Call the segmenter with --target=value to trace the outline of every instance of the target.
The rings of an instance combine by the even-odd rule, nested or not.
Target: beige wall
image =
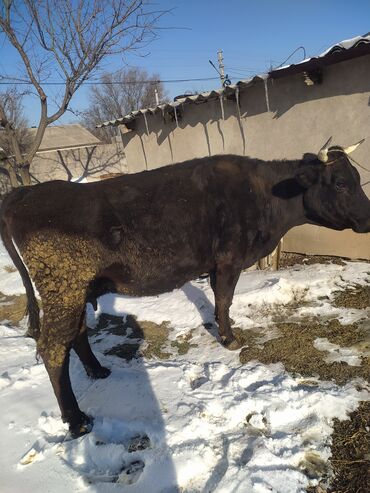
[[[45,152],[37,154],[32,162],[30,170],[34,181],[41,182],[57,179],[68,180],[74,180],[82,178],[88,181],[99,180],[101,176],[113,173],[123,173],[127,172],[126,161],[122,147],[115,143],[77,149]]]
[[[370,55],[353,59],[323,68],[323,81],[322,85],[306,86],[301,74],[274,80],[269,79],[267,83],[267,97],[264,83],[260,81],[251,86],[243,88],[240,94],[240,118],[235,101],[224,100],[224,120],[219,100],[200,104],[187,104],[182,106],[183,115],[178,128],[175,121],[165,123],[161,112],[147,116],[148,134],[143,115],[137,119],[135,131],[122,133],[129,173],[183,161],[187,159],[222,153],[244,154],[265,159],[301,157],[304,152],[316,152],[331,135],[335,144],[348,146],[367,136],[366,142],[353,154],[356,160],[370,169],[370,135]],[[304,226],[290,231],[284,241],[284,250],[305,253],[370,259],[370,235],[360,235],[348,231],[338,232],[311,226]],[[370,180],[370,174],[359,169],[363,181]],[[370,197],[370,184],[364,189]]]

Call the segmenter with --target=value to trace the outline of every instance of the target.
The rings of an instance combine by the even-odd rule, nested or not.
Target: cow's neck
[[[262,175],[271,199],[271,209],[265,207],[262,213],[267,223],[274,238],[278,239],[282,237],[293,227],[307,223],[303,203],[303,191],[299,186],[294,179],[296,169],[300,166],[300,161],[284,161],[277,163],[266,163],[261,170]]]

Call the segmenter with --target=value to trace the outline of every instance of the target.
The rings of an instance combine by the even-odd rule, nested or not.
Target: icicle
[[[243,155],[245,155],[246,141],[244,131],[244,127],[240,107],[240,91],[239,86],[237,86],[235,92],[236,102],[238,114],[239,122],[239,126],[241,134],[241,136],[243,144]],[[245,113],[243,116],[247,115]]]
[[[220,100],[220,104],[221,108],[222,119],[225,120],[224,108],[223,101],[223,97],[221,93],[219,96]]]
[[[237,86],[235,91],[236,101],[237,108],[238,112],[239,120],[241,121],[240,103],[240,101],[239,97],[240,97],[239,91],[239,87]]]
[[[265,98],[266,102],[267,111],[270,112],[269,98],[268,89],[268,79],[264,79],[265,94]]]
[[[149,135],[149,129],[147,120],[146,115],[146,113],[143,113],[145,124],[148,137]]]
[[[174,106],[174,114],[177,128],[178,127],[179,127],[178,123],[178,119],[176,106]]]

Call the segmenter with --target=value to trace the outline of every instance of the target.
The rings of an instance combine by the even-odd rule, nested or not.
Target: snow
[[[352,349],[348,348],[342,348],[338,345],[329,342],[327,338],[317,338],[314,342],[314,347],[321,351],[325,351],[329,352],[328,356],[323,359],[327,362],[332,362],[336,361],[340,362],[344,362],[352,366],[361,366],[361,359],[359,355],[354,354]]]
[[[133,493],[189,493],[204,492],[227,493],[304,492],[309,483],[303,467],[308,453],[316,453],[324,462],[329,458],[333,418],[345,419],[370,394],[356,381],[343,386],[312,379],[308,382],[285,371],[282,364],[264,365],[255,360],[241,366],[238,352],[227,351],[216,341],[214,332],[205,328],[204,323],[213,321],[213,296],[207,281],[189,283],[181,289],[155,297],[131,298],[126,296],[106,295],[99,299],[97,313],[89,304],[88,319],[92,325],[101,313],[124,316],[128,314],[157,323],[170,322],[170,340],[193,330],[192,343],[197,345],[181,356],[174,351],[168,360],[140,359],[127,362],[117,357],[105,355],[104,350],[127,340],[122,335],[93,336],[93,348],[102,364],[112,368],[112,375],[106,380],[90,381],[75,354],[71,359],[71,380],[81,408],[95,418],[93,432],[77,440],[69,440],[44,365],[36,360],[34,341],[24,338],[25,320],[20,328],[1,322],[0,371],[0,430],[2,441],[0,460],[2,493],[23,493],[27,491],[106,493],[118,491]],[[337,317],[349,321],[359,319],[359,311],[333,307],[330,303],[334,292],[355,284],[364,284],[369,280],[370,264],[349,262],[344,265],[323,265],[299,266],[278,272],[244,272],[236,289],[231,315],[237,325],[246,330],[271,323],[268,307],[297,302],[296,317],[312,314]],[[0,292],[8,294],[23,293],[23,288],[18,275],[3,270],[12,263],[0,246]],[[349,364],[359,364],[358,354],[351,350],[341,349],[323,338],[315,341],[317,349],[327,351],[331,360],[345,361]],[[137,438],[146,440],[147,449],[130,451],[130,446]],[[126,474],[129,467],[136,468],[134,474]]]
[[[344,49],[348,49],[354,46],[358,41],[362,40],[370,42],[370,33],[367,34],[362,36],[357,36],[349,39],[343,40],[340,42],[333,45],[318,56],[322,57],[324,56],[328,53],[336,46],[340,46]]]
[[[19,275],[6,251],[1,242],[0,243],[0,292],[4,294],[9,296],[19,294],[24,292],[23,286]],[[11,270],[12,272],[8,272]]]

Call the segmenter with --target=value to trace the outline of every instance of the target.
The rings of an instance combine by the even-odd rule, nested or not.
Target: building
[[[122,174],[127,172],[126,160],[121,139],[114,139],[108,144],[102,142],[80,124],[50,126],[46,128],[40,147],[31,163],[30,170],[32,182],[36,183],[59,179],[71,181],[94,181]],[[9,177],[5,169],[0,169],[0,196],[11,188]],[[36,127],[28,130],[31,137],[37,132]]]
[[[329,137],[333,135],[333,143],[347,146],[369,136],[370,112],[370,33],[337,44],[315,58],[311,58],[297,64],[286,66],[221,89],[181,98],[169,103],[152,108],[135,111],[119,119],[101,124],[120,126],[127,163],[127,168],[130,173],[183,161],[191,158],[224,153],[248,155],[264,159],[300,158],[304,152],[317,152]],[[370,235],[359,235],[351,231],[337,232],[323,228],[306,225],[289,231],[284,240],[284,250],[308,254],[333,255],[355,258],[370,259]],[[354,158],[370,170],[370,137],[356,152]],[[370,180],[370,173],[358,167],[363,182]],[[370,197],[370,183],[365,189]]]
[[[79,181],[92,181],[102,179],[106,177],[127,172],[125,156],[120,138],[106,145],[80,124],[71,124],[69,125],[51,126],[46,128],[45,133],[38,151],[30,167],[32,179],[37,182],[41,182],[56,179]],[[31,134],[37,129],[30,129]]]

